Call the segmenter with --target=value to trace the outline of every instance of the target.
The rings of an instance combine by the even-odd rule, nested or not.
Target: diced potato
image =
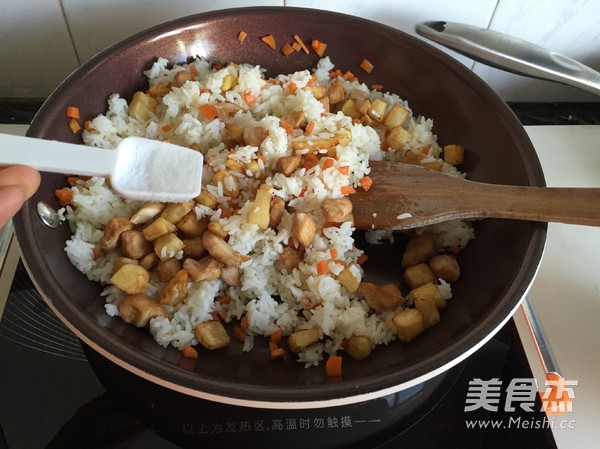
[[[361,282],[358,289],[371,309],[378,313],[382,313],[397,310],[405,301],[398,287],[394,284],[376,285],[372,283],[365,282]]]
[[[329,97],[325,96],[318,100],[323,106],[325,112],[329,113],[331,110],[331,106],[330,102]]]
[[[148,241],[144,237],[141,231],[132,229],[124,232],[121,235],[121,252],[123,256],[133,259],[140,260],[152,251],[152,247]]]
[[[267,184],[261,184],[258,190],[254,201],[248,213],[248,222],[258,225],[259,229],[267,229],[270,221],[270,205],[272,197],[271,195],[272,187]]]
[[[161,260],[165,260],[173,257],[180,251],[184,248],[184,244],[182,240],[174,233],[170,233],[160,237],[154,241],[154,250]]]
[[[221,183],[223,187],[223,191],[225,195],[234,199],[238,198],[240,194],[238,179],[226,170],[218,170],[213,176],[211,180],[212,184],[218,185],[218,183]]]
[[[443,147],[443,153],[445,162],[452,165],[461,165],[464,161],[464,147],[460,145],[456,145],[447,145]]]
[[[329,85],[328,92],[329,103],[333,106],[343,101],[345,97],[345,91],[343,86],[340,80],[336,79]]]
[[[221,269],[221,273],[220,277],[227,285],[232,286],[240,286],[240,271],[239,267],[233,266],[225,266]]]
[[[405,129],[401,126],[392,129],[386,138],[386,143],[391,147],[397,150],[401,149],[411,140],[412,136],[410,132]]]
[[[144,204],[142,208],[137,211],[131,216],[130,220],[134,225],[144,224],[148,222],[157,216],[166,206],[164,203],[156,202],[149,202]]]
[[[213,210],[217,208],[218,203],[216,197],[207,191],[208,190],[203,189],[199,195],[199,196],[195,198],[196,203],[207,207]]]
[[[228,170],[242,174],[244,174],[245,170],[243,166],[238,160],[231,157],[230,157],[225,161],[225,166]]]
[[[315,85],[309,85],[311,86],[307,86],[303,89],[310,91],[314,97],[315,99],[319,100],[326,96],[327,92],[327,88],[325,86]]]
[[[198,260],[188,258],[184,261],[183,266],[184,268],[189,274],[190,279],[194,282],[217,280],[221,275],[223,264],[211,256],[206,256]]]
[[[269,218],[269,228],[276,228],[280,223],[284,213],[285,209],[285,201],[281,198],[277,196],[273,196],[270,201]]]
[[[403,278],[407,285],[412,289],[414,289],[430,282],[435,284],[436,278],[432,271],[427,263],[421,263],[419,264],[405,268]]]
[[[342,106],[341,111],[343,114],[352,118],[356,118],[356,119],[360,118],[361,114],[360,113],[356,108],[355,103],[352,99],[347,99]]]
[[[136,264],[124,264],[111,278],[109,282],[130,295],[133,295],[144,292],[148,284],[151,275],[142,267]]]
[[[143,92],[139,91],[134,93],[133,97],[129,104],[129,116],[133,118],[144,120],[148,120],[151,113],[155,113],[157,108],[158,104],[157,100],[151,96]]]
[[[409,117],[410,113],[406,108],[399,104],[394,104],[390,110],[387,114],[384,120],[384,126],[390,130],[400,126],[404,127]]]
[[[202,243],[210,255],[220,262],[226,265],[237,266],[241,265],[241,256],[226,243],[223,239],[209,231],[207,231],[203,234]]]
[[[146,93],[151,97],[155,98],[159,98],[164,96],[170,92],[172,87],[171,83],[167,82],[160,82],[162,83],[157,83],[150,86]]]
[[[345,347],[345,351],[353,358],[356,360],[362,360],[369,356],[372,350],[372,346],[370,338],[366,336],[353,336],[349,338]]]
[[[295,212],[297,213],[292,214],[292,224],[291,231],[292,235],[304,248],[308,248],[311,244],[316,234],[316,226],[312,218],[308,214]]]
[[[350,263],[338,274],[337,279],[344,288],[350,293],[354,293],[359,287],[361,279],[361,272],[357,265],[353,263]]]
[[[100,247],[105,251],[110,251],[117,247],[121,234],[126,231],[133,229],[134,226],[128,218],[118,216],[109,219],[105,226],[102,237],[100,240]]]
[[[160,281],[163,282],[167,282],[171,280],[177,273],[181,268],[181,262],[174,258],[163,260],[159,259],[156,265],[156,272]]]
[[[277,168],[279,172],[286,176],[289,176],[299,167],[302,160],[302,155],[293,155],[291,156],[286,156],[282,157],[277,160]]]
[[[252,177],[259,178],[262,172],[262,169],[260,165],[257,161],[258,160],[252,160],[247,164],[246,165],[246,170],[250,172]]]
[[[130,264],[137,265],[140,263],[136,260],[128,257],[119,256],[114,259],[113,266],[113,273],[116,273],[121,268],[125,265]]]
[[[422,166],[426,168],[431,169],[438,171],[441,171],[443,167],[442,163],[437,160],[433,160],[428,156],[421,152],[412,150],[407,150],[403,155],[402,162],[407,164],[418,165]]]
[[[193,77],[191,73],[187,71],[178,71],[174,76],[173,82],[173,86],[177,87],[181,87],[182,86],[188,81],[194,80],[193,79]]]
[[[184,245],[183,251],[184,257],[189,257],[194,259],[198,259],[203,256],[207,252],[200,238],[194,239],[183,239]]]
[[[225,75],[221,87],[221,92],[224,93],[232,89],[237,85],[237,81],[238,81],[236,76],[230,73],[230,74]]]
[[[410,291],[410,294],[414,301],[423,300],[428,298],[432,298],[438,309],[442,309],[446,307],[446,301],[439,290],[434,283],[430,282],[425,284]]]
[[[227,147],[233,147],[244,144],[243,133],[243,128],[237,125],[230,123],[226,123],[223,128],[222,132],[222,136],[223,142]],[[239,161],[229,157],[226,163],[226,168],[241,173],[243,173],[239,171],[239,167],[235,166],[236,161],[239,165]]]
[[[434,299],[430,297],[420,297],[417,299],[415,299],[415,308],[420,312],[423,317],[423,327],[426,329],[432,327],[440,321],[440,315]]]
[[[139,328],[146,326],[152,318],[160,316],[165,317],[169,315],[162,305],[148,296],[141,294],[135,294],[137,295],[128,296],[118,304],[119,314],[122,320]]]
[[[160,259],[159,258],[154,252],[151,252],[148,254],[139,261],[139,265],[141,266],[148,271],[155,267]]]
[[[351,99],[355,102],[367,100],[369,99],[369,94],[366,92],[360,89],[354,89],[350,92],[349,97],[349,99]]]
[[[160,216],[170,222],[176,224],[193,209],[194,205],[194,201],[185,201],[187,202],[176,203],[172,203],[168,204],[162,212]]]
[[[206,229],[219,237],[223,239],[227,238],[229,234],[228,233],[218,221],[213,221],[215,222],[209,222]]]
[[[388,105],[388,103],[383,100],[379,99],[375,99],[371,104],[369,109],[367,113],[369,117],[379,123],[381,123],[384,118]]]
[[[301,151],[307,149],[313,151],[328,150],[334,148],[341,143],[339,137],[330,137],[332,138],[317,139],[313,139],[293,140],[291,144],[294,151]]]
[[[161,217],[159,217],[143,229],[142,232],[145,239],[151,242],[161,237],[170,233],[174,233],[177,229],[175,225],[169,221]]]
[[[321,209],[324,217],[328,222],[338,223],[342,222],[347,215],[352,212],[352,203],[349,198],[345,197],[340,198],[327,198],[323,200],[321,204]]]
[[[195,336],[203,347],[210,350],[216,350],[228,346],[230,342],[230,338],[221,322],[217,321],[207,321],[197,325],[194,331]]]
[[[440,254],[432,257],[428,262],[431,269],[437,278],[441,278],[449,282],[456,282],[460,276],[460,268],[456,259],[452,254]]]
[[[412,340],[422,332],[424,331],[423,318],[422,314],[417,310],[413,308],[407,308],[395,316],[392,321],[396,330],[396,333],[399,340],[404,342],[408,342]]]
[[[176,227],[180,231],[188,237],[201,237],[207,228],[209,222],[209,218],[205,217],[199,220],[197,219],[194,211],[189,211],[182,219],[177,222]]]
[[[292,352],[296,353],[300,352],[312,344],[320,340],[320,331],[314,327],[310,329],[302,330],[291,334],[288,338],[288,347]]]
[[[168,283],[160,293],[160,304],[177,305],[185,301],[188,294],[188,280],[189,276],[187,271],[181,268],[177,273]]]
[[[284,114],[281,118],[281,121],[286,123],[293,128],[299,128],[303,127],[306,123],[306,119],[305,115],[303,111],[296,111]]]
[[[426,261],[437,254],[435,246],[435,242],[432,234],[428,232],[423,232],[423,233],[415,235],[411,237],[403,254],[401,264],[402,268],[415,265],[422,262]]]

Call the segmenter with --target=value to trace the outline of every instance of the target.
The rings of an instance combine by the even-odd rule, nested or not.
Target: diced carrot
[[[221,218],[227,218],[231,216],[233,212],[232,209],[224,206],[223,206],[219,209],[221,209]]]
[[[327,46],[326,44],[317,40],[313,40],[311,43],[311,46],[313,50],[319,57],[323,56],[326,50]]]
[[[296,33],[293,37],[296,42],[306,54],[309,54],[309,50],[301,39]]]
[[[324,260],[320,260],[317,264],[317,271],[318,275],[323,275],[327,274],[329,270],[328,271],[327,262]]]
[[[77,176],[70,176],[66,178],[68,179],[67,180],[68,184],[72,186],[76,184],[81,178]]]
[[[245,255],[241,255],[240,258],[243,261],[241,262],[246,262],[251,260],[251,257]]]
[[[344,195],[348,195],[356,193],[356,190],[351,186],[342,186],[341,189],[341,193]]]
[[[357,259],[357,263],[360,265],[362,265],[368,260],[368,256],[365,254],[361,254]]]
[[[317,163],[312,161],[307,161],[303,164],[303,168],[308,171],[309,170],[317,165]],[[300,196],[302,196],[301,194]],[[304,191],[305,193],[305,190]]]
[[[241,317],[240,322],[240,327],[244,330],[248,330],[249,326],[248,319],[246,315],[245,315]]]
[[[369,73],[373,70],[374,66],[373,65],[369,60],[365,59],[363,59],[360,65],[360,66],[365,72]]]
[[[261,40],[271,48],[271,49],[275,49],[276,47],[276,45],[274,37],[270,34],[261,38]]]
[[[75,134],[81,130],[81,126],[79,124],[76,119],[72,118],[69,121],[69,127],[71,130],[73,134]]]
[[[368,191],[371,187],[373,183],[372,178],[368,177],[370,176],[366,176],[362,178],[361,178],[359,182],[365,191]]]
[[[334,159],[332,158],[324,158],[323,161],[323,170],[325,170],[333,166],[334,164]]]
[[[337,259],[333,260],[334,263],[344,266],[346,266],[346,263],[344,261]]]
[[[225,309],[221,309],[218,311],[218,315],[221,319],[222,320],[226,320],[227,316],[227,310]]]
[[[231,297],[226,293],[224,293],[220,295],[215,299],[221,304],[229,304],[231,301]]]
[[[215,70],[219,70],[223,68],[223,64],[219,63],[214,63],[212,66],[213,69]]]
[[[67,109],[66,116],[69,118],[76,119],[76,120],[80,119],[80,113],[79,108],[72,106],[68,106]]]
[[[356,78],[352,72],[348,71],[346,71],[342,76],[343,79],[347,81],[351,81]]]
[[[271,360],[274,360],[282,358],[285,354],[285,352],[283,348],[277,346],[277,344],[271,343],[269,343],[269,355]]]
[[[55,190],[55,195],[58,199],[62,207],[63,206],[64,207],[72,203],[73,197],[73,192],[71,189],[67,188],[61,188],[63,189],[59,189]]]
[[[172,128],[173,127],[169,124],[164,125],[162,128],[161,128],[163,132],[167,132],[171,130]]]
[[[286,122],[282,120],[280,123],[281,123],[281,125],[285,130],[287,134],[291,134],[293,132],[293,128],[291,125]]]
[[[280,343],[283,337],[283,333],[281,329],[279,328],[278,328],[270,334],[270,342],[274,343],[277,345]]]
[[[235,325],[233,335],[234,333],[234,338],[243,343],[247,335],[245,331],[240,326],[236,326]]]
[[[432,148],[428,145],[426,146],[425,146],[421,148],[421,152],[427,155],[428,155],[431,149]]]
[[[84,127],[86,131],[90,132],[94,130],[91,123],[92,123],[91,120],[86,120],[84,123]]]
[[[94,247],[93,249],[92,247],[92,256],[93,260],[97,260],[101,255],[101,251],[98,248]]]
[[[349,166],[342,166],[338,168],[339,172],[344,175],[348,175],[349,173]]]
[[[309,161],[314,163],[318,162],[319,159],[318,158],[314,153],[310,152],[304,155],[305,159]]]
[[[210,104],[204,104],[198,107],[199,111],[206,119],[211,120],[212,120],[217,117],[218,113],[216,107]]]
[[[305,130],[305,134],[307,135],[311,134],[314,129],[316,125],[315,121],[310,121],[307,125]]]
[[[196,63],[193,63],[189,64],[189,69],[190,75],[194,78],[196,77],[198,73],[197,68],[195,64]]]
[[[256,100],[256,98],[254,94],[250,91],[246,91],[245,93],[244,91],[243,97],[245,101],[249,106],[253,104]]]
[[[455,255],[459,253],[462,249],[461,246],[457,245],[454,246],[450,247],[449,246],[448,251],[451,253]]]
[[[291,46],[294,51],[300,51],[302,49],[300,45],[296,42],[293,42]]]
[[[331,377],[342,376],[342,357],[340,356],[330,355],[326,362],[325,367],[325,371],[327,376]]]
[[[332,259],[336,259],[338,255],[338,253],[336,249],[335,248],[331,248],[333,249],[330,249],[330,256]]]
[[[287,42],[285,42],[282,46],[280,50],[284,56],[288,56],[290,54],[294,52],[294,50],[292,46]]]
[[[220,321],[220,319],[219,315],[215,312],[211,312],[211,315],[212,321]]]
[[[289,82],[288,85],[288,89],[293,95],[297,90],[297,85],[293,82]]]
[[[371,90],[374,90],[379,91],[383,89],[383,85],[381,84],[375,84],[371,85]]]
[[[323,228],[336,227],[340,226],[339,225],[339,223],[329,221],[325,221],[323,225]]]
[[[181,351],[183,356],[187,358],[197,359],[199,355],[198,352],[194,347],[190,346],[184,346]]]
[[[244,31],[240,31],[238,34],[237,38],[240,44],[246,39],[247,35],[248,34]]]

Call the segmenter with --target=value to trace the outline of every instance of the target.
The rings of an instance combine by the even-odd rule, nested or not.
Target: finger
[[[20,209],[26,199],[24,192],[19,187],[10,185],[12,186],[6,186],[0,187],[0,227],[4,226]]]
[[[38,189],[40,182],[40,175],[38,171],[28,166],[20,165],[15,165],[0,170],[0,187],[7,186],[17,186],[23,191],[26,199],[30,198]]]

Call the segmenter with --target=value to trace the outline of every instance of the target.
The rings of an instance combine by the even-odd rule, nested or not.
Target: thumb
[[[2,186],[0,189],[0,227],[4,226],[20,209],[26,199],[25,194],[22,189],[16,186]]]

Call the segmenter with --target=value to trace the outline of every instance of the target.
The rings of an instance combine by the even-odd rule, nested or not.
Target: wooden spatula
[[[600,188],[548,188],[486,184],[467,180],[418,166],[394,162],[370,161],[372,186],[367,192],[359,188],[350,198],[353,204],[353,213],[356,229],[384,229],[403,230],[455,219],[478,218],[490,217],[596,226],[600,226]]]

